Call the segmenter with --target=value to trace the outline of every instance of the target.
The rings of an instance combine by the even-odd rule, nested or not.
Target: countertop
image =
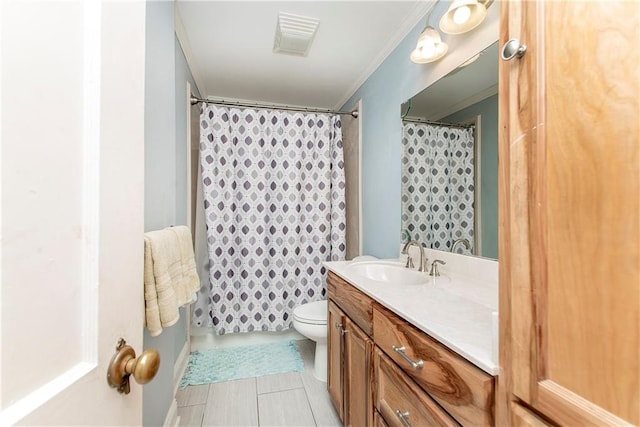
[[[487,283],[468,275],[441,270],[443,276],[436,278],[431,277],[424,273],[428,283],[417,285],[393,284],[369,279],[351,272],[349,268],[351,261],[324,262],[325,267],[435,339],[451,349],[484,371],[492,375],[498,375],[497,306],[497,283]],[[397,260],[379,260],[387,262],[402,262]]]

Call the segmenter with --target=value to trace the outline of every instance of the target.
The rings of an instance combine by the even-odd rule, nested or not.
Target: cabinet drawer
[[[374,412],[374,424],[373,422],[374,427],[388,427],[388,425],[384,420],[384,419],[377,410],[375,411]]]
[[[452,418],[431,398],[408,377],[386,356],[376,347],[374,355],[376,379],[376,408],[389,426],[458,426],[457,422]]]
[[[488,426],[493,425],[494,385],[494,378],[487,374],[390,311],[376,304],[373,311],[374,342],[459,422],[464,425],[479,425]],[[394,348],[404,347],[404,356],[414,361],[422,360],[422,366],[414,368],[402,354],[394,350]]]
[[[512,425],[515,427],[551,427],[551,425],[542,419],[537,415],[533,412],[522,406],[512,401],[511,405]]]
[[[328,295],[346,314],[355,323],[369,336],[372,336],[372,308],[373,300],[353,286],[333,273],[329,271],[327,281]]]

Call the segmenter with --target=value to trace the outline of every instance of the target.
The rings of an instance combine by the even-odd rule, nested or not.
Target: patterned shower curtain
[[[418,123],[404,122],[402,144],[402,231],[406,230],[411,238],[420,242],[431,248],[441,250],[449,250],[456,239],[468,238],[473,250],[474,238],[474,142],[473,129],[467,129]]]
[[[212,327],[217,334],[258,331],[280,331],[291,327],[293,309],[303,303],[324,299],[326,271],[321,262],[344,259],[346,247],[345,182],[340,116],[321,114],[297,113],[274,110],[238,109],[209,104],[202,107],[201,114],[200,158],[206,220],[210,281],[201,288],[193,310],[194,325]]]

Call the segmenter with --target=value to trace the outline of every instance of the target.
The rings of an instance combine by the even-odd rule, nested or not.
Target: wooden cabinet
[[[499,210],[500,224],[500,364],[498,424],[537,425],[535,420],[548,419],[560,425],[640,425],[640,187],[639,182],[640,146],[640,51],[637,45],[640,38],[640,1],[590,2],[501,2],[501,45],[515,37],[528,47],[524,57],[500,64],[499,102],[500,126]]]
[[[344,313],[329,299],[328,306],[328,372],[327,385],[330,398],[339,415],[341,421],[345,422],[344,418],[343,377],[344,368],[343,363],[344,358],[343,353],[342,336],[344,317]]]
[[[389,427],[387,423],[385,422],[383,418],[378,411],[374,411],[374,421],[373,425],[376,427]]]
[[[524,407],[516,403],[512,402],[511,406],[512,410],[512,425],[515,427],[551,427],[551,424],[549,424],[543,420],[537,415]]]
[[[376,391],[376,409],[389,426],[458,426],[459,424],[446,412],[423,390],[414,383],[395,363],[376,348],[375,353]]]
[[[467,361],[410,324],[406,321],[383,307],[376,305],[373,310],[374,338],[375,344],[383,351],[414,381],[427,392],[445,410],[462,425],[493,426],[494,386],[494,379]],[[419,362],[421,366],[415,366]]]
[[[340,416],[341,420],[345,426],[370,426],[373,422],[372,360],[373,342],[367,334],[346,313],[353,315],[370,332],[372,328],[371,313],[371,300],[347,283],[330,273],[328,282],[330,300],[328,306],[328,388],[330,397]],[[340,291],[336,292],[336,285],[340,286]],[[336,306],[337,300],[341,307]]]
[[[329,272],[328,283],[329,294],[328,323],[329,365],[328,387],[330,396],[345,425],[356,426],[387,425],[391,426],[422,425],[456,426],[461,425],[490,426],[494,424],[494,378],[484,372],[376,302],[345,281]],[[417,367],[412,364],[412,360],[417,361]]]
[[[372,388],[373,378],[371,374],[372,367],[373,341],[347,317],[345,321],[344,349],[345,379],[344,383],[345,399],[345,425],[357,427],[371,425],[373,418],[373,397]]]

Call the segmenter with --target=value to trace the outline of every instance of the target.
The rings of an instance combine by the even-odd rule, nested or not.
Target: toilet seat
[[[321,301],[318,301],[301,305],[294,309],[293,314],[295,320],[302,323],[316,325],[327,325],[327,303],[326,299]]]

